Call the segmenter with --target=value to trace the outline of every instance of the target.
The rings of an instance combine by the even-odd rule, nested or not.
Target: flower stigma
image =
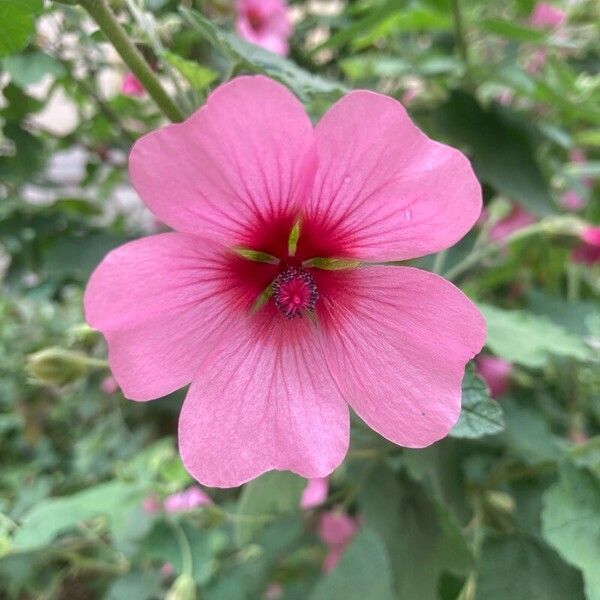
[[[272,286],[273,298],[276,306],[282,315],[287,319],[302,318],[306,312],[311,313],[314,311],[319,295],[317,287],[313,276],[307,271],[301,268],[293,267],[288,267],[273,280]]]

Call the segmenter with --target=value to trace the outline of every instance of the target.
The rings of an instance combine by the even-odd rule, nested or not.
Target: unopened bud
[[[91,365],[90,360],[85,354],[56,347],[50,347],[32,354],[27,357],[26,369],[29,375],[38,382],[42,384],[60,386],[73,382],[87,374],[88,370]]]
[[[176,579],[166,595],[166,600],[196,600],[196,586],[194,580],[189,575],[183,574]]]
[[[494,507],[497,511],[508,513],[512,513],[515,508],[515,502],[513,498],[508,494],[500,491],[489,491],[486,495],[486,499],[490,506]]]

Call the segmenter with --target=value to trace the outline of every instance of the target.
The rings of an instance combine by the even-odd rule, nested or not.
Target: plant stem
[[[514,242],[535,235],[548,231],[547,224],[543,221],[522,228],[508,236],[503,240],[480,247],[475,249],[460,262],[445,273],[444,277],[452,281],[477,264],[482,260],[508,246]]]
[[[161,85],[158,79],[142,55],[130,39],[108,6],[106,0],[79,0],[79,4],[86,10],[112,44],[125,63],[142,84],[150,96],[168,119],[174,122],[182,121],[185,117],[179,108],[167,94]],[[73,5],[77,3],[73,0],[62,0],[63,3]]]
[[[192,577],[193,569],[193,561],[191,549],[188,539],[179,523],[171,519],[170,524],[178,543],[182,559],[182,570],[183,574]]]
[[[459,54],[464,63],[465,67],[466,78],[470,79],[470,61],[468,45],[466,39],[462,11],[460,4],[460,0],[452,0],[453,25],[455,40]]]

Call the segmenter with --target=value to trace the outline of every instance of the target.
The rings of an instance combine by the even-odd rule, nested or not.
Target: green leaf
[[[475,372],[472,362],[467,368],[462,384],[462,405],[460,419],[449,434],[453,437],[471,439],[498,433],[504,429],[503,411],[499,403],[490,397],[486,384]]]
[[[12,82],[20,87],[24,87],[37,82],[41,80],[44,75],[50,75],[56,77],[63,77],[66,73],[66,69],[61,63],[52,57],[39,51],[31,51],[6,57],[2,62],[4,69],[10,74]]]
[[[558,296],[554,296],[537,289],[532,289],[527,294],[527,300],[529,308],[536,314],[544,316],[571,333],[581,336],[586,336],[591,334],[590,328],[588,323],[590,318],[600,318],[600,305],[596,302],[592,300],[578,300],[580,301],[568,300]]]
[[[183,572],[182,544],[188,543],[192,558],[192,576],[198,584],[203,585],[209,581],[217,567],[217,556],[227,547],[227,535],[219,529],[202,529],[182,522],[176,525],[161,522],[156,524],[152,531],[144,540],[142,546],[142,552],[144,556],[154,559],[159,563],[168,563],[172,565],[175,573],[179,574]],[[179,527],[179,536],[177,536],[174,527]],[[181,539],[182,535],[185,541]]]
[[[115,580],[111,585],[105,597],[105,600],[130,600],[134,598],[137,600],[151,600],[160,596],[161,590],[161,575],[159,571],[148,571],[133,571]]]
[[[560,468],[558,482],[548,489],[543,498],[542,527],[544,537],[565,560],[582,571],[584,576],[587,600],[600,600],[600,510],[600,480],[589,470],[577,467],[566,461]]]
[[[383,542],[375,532],[367,528],[363,528],[355,537],[344,553],[339,563],[332,572],[322,578],[309,596],[309,600],[364,600],[368,598],[380,600],[394,600],[390,560]]]
[[[466,573],[471,565],[471,554],[456,519],[441,502],[427,493],[425,487],[404,476],[400,481],[390,469],[382,467],[373,472],[362,487],[358,497],[358,504],[366,526],[376,531],[387,546],[392,563],[397,598],[428,600],[437,600],[438,581],[443,572]]]
[[[567,444],[565,440],[553,434],[548,423],[540,412],[528,406],[523,406],[510,398],[503,398],[502,403],[505,412],[506,424],[505,438],[510,452],[514,453],[526,464],[534,465],[547,462],[552,462],[560,459],[566,449]]]
[[[484,304],[478,304],[487,322],[488,332],[486,345],[497,355],[512,362],[531,368],[540,368],[547,364],[553,356],[569,357],[580,360],[587,360],[590,356],[590,352],[583,340],[578,336],[570,334],[561,327],[543,317],[534,315],[525,311],[506,310]]]
[[[238,513],[235,534],[238,545],[245,545],[254,539],[266,524],[276,516],[298,512],[301,495],[306,484],[305,480],[289,472],[277,471],[271,471],[245,485],[238,501]]]
[[[56,537],[83,522],[98,516],[103,516],[108,519],[110,528],[118,528],[125,518],[126,513],[142,501],[145,491],[141,486],[114,481],[95,486],[78,493],[67,496],[48,499],[37,504],[23,519],[13,538],[13,549],[22,552],[44,547],[53,542]]]
[[[476,600],[585,600],[582,588],[581,576],[576,570],[564,563],[556,553],[536,538],[523,534],[512,535],[491,535],[485,538],[482,548],[476,590]]]
[[[34,31],[35,23],[35,17],[43,10],[43,5],[42,0],[0,0],[0,58],[20,51],[26,46]]]
[[[516,114],[494,104],[487,108],[482,107],[473,97],[461,91],[453,91],[447,103],[438,108],[433,116],[435,125],[447,138],[450,143],[460,146],[471,156],[475,170],[480,178],[503,194],[520,202],[531,211],[540,216],[555,212],[548,185],[537,163],[529,130],[531,126]]]
[[[403,4],[402,0],[389,0],[379,7],[374,7],[368,11],[365,17],[356,20],[333,34],[323,43],[314,48],[310,53],[314,54],[325,48],[337,48],[348,43],[355,41],[359,35],[365,36],[372,32],[382,23],[401,9]]]
[[[548,36],[546,31],[517,24],[516,23],[499,19],[484,19],[479,22],[479,26],[485,31],[489,32],[514,41],[537,43],[543,42]]]
[[[247,42],[232,34],[223,31],[196,11],[185,8],[179,9],[190,26],[195,30],[215,48],[248,71],[266,75],[275,79],[288,87],[301,99],[305,101],[314,96],[322,95],[336,97],[347,91],[342,84],[322,78],[305,71],[290,61]]]
[[[600,128],[591,128],[578,132],[576,132],[574,136],[577,144],[582,145],[587,145],[591,146],[600,147]]]
[[[208,86],[216,80],[218,76],[216,72],[203,66],[197,62],[185,59],[178,55],[170,52],[165,52],[162,57],[177,70],[188,82],[193,89],[200,92],[205,91]]]

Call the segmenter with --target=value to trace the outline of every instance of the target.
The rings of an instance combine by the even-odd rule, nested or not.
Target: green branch
[[[174,122],[181,122],[185,117],[179,108],[164,90],[155,74],[140,52],[130,39],[108,6],[106,0],[57,0],[61,3],[71,5],[79,5],[86,10],[112,44],[132,73],[137,77],[148,93],[168,119]]]

